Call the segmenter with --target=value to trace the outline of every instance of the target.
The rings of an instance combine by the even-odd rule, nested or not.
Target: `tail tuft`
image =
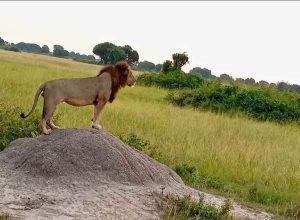
[[[21,113],[20,116],[21,118],[25,118],[25,114],[23,113]]]

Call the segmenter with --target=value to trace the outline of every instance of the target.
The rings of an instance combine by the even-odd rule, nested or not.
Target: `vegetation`
[[[1,136],[0,143],[0,151],[4,149],[9,143],[17,138],[22,137],[29,137],[34,136],[40,133],[40,129],[36,126],[38,125],[40,120],[40,116],[36,113],[30,118],[26,121],[22,121],[19,116],[21,112],[20,108],[17,107],[7,106],[3,103],[0,103],[0,132]]]
[[[209,112],[196,110],[190,107],[177,107],[165,100],[169,92],[168,90],[155,87],[146,87],[139,85],[140,81],[136,87],[122,89],[113,103],[106,106],[102,114],[101,121],[104,128],[119,137],[123,136],[141,147],[145,141],[148,145],[140,148],[161,162],[171,167],[179,173],[187,184],[196,188],[224,195],[237,200],[247,205],[257,207],[275,213],[285,219],[300,219],[300,179],[299,172],[300,162],[299,158],[300,144],[299,127],[291,123],[283,124],[268,122],[260,122],[235,115],[231,117],[221,114],[213,114]],[[62,78],[96,76],[100,66],[76,62],[70,60],[24,53],[16,53],[0,50],[0,102],[5,104],[4,108],[8,110],[16,108],[27,112],[32,104],[34,95],[39,85],[47,80]],[[68,105],[62,104],[58,108],[59,118],[58,125],[64,128],[87,127],[91,125],[92,106],[77,108]],[[34,115],[25,120],[17,119],[20,113],[16,110],[16,122],[37,129],[38,125],[34,120]],[[34,113],[40,117],[41,113],[42,99],[40,98],[37,109]],[[2,130],[0,138],[2,141]]]
[[[4,45],[5,43],[5,42],[0,36],[0,45]]]
[[[54,45],[53,54],[53,56],[58,57],[65,57],[69,56],[69,52],[66,50],[65,50],[63,46],[58,45]]]
[[[217,77],[211,74],[211,70],[207,69],[208,68],[195,67],[189,71],[190,74],[194,74],[197,75],[202,78],[208,80],[216,80],[217,78]]]
[[[164,219],[170,220],[168,219],[184,220],[188,219],[199,220],[220,220],[233,219],[229,216],[229,212],[231,208],[231,204],[229,200],[226,200],[223,206],[219,209],[215,208],[214,206],[208,205],[204,203],[204,198],[201,194],[198,202],[193,201],[191,198],[187,197],[180,198],[170,197],[165,197],[162,202],[161,206],[164,212]]]
[[[163,63],[162,67],[162,71],[163,73],[167,73],[174,72],[174,71],[181,72],[181,68],[185,65],[189,63],[189,59],[188,55],[184,52],[185,53],[174,53],[172,56],[173,61],[167,60]]]
[[[1,214],[0,212],[0,220],[11,220],[11,216],[8,214]]]
[[[189,59],[188,55],[184,52],[185,53],[175,53],[172,55],[173,61],[173,66],[174,70],[178,70],[180,71],[183,66],[189,63]]]
[[[149,72],[157,70],[156,69],[156,67],[154,63],[147,61],[141,61],[143,62],[139,62],[137,66],[138,69],[141,70]]]
[[[19,43],[18,43],[14,46],[17,48],[21,51],[36,53],[42,53],[42,49],[39,45],[32,43],[27,43],[21,42]]]
[[[114,45],[114,44],[109,42],[105,42],[97,45],[93,48],[93,53],[99,56],[100,60],[103,64],[113,64],[117,62],[122,60],[126,60],[130,65],[136,64],[137,63],[139,59],[139,55],[137,51],[133,50],[131,46],[127,45],[123,46],[124,47]]]
[[[164,88],[174,89],[183,88],[192,88],[190,89],[198,88],[202,85],[203,81],[202,79],[196,76],[188,74],[183,74],[180,72],[174,72],[171,74],[144,74],[140,76],[139,75],[138,81],[140,84],[148,86],[156,86]]]
[[[20,51],[17,47],[13,46],[4,46],[3,49],[9,51],[16,52],[20,52]]]
[[[41,49],[41,53],[44,54],[49,54],[50,52],[50,50],[48,46],[47,45],[43,45]]]
[[[168,96],[168,100],[180,106],[190,105],[194,107],[208,110],[220,113],[224,112],[237,114],[241,113],[255,119],[264,121],[266,120],[280,122],[300,122],[300,95],[294,93],[284,92],[286,93],[281,93],[275,90],[262,87],[258,88],[253,87],[251,88],[244,88],[234,85],[223,85],[220,83],[204,83],[202,87],[196,90],[182,91],[178,91],[173,93]]]

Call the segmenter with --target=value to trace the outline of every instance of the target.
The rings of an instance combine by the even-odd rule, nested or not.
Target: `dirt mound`
[[[99,131],[94,129],[63,129],[56,130],[50,135],[45,135],[34,138],[19,139],[11,143],[5,152],[3,152],[0,158],[11,169],[19,169],[31,176],[41,176],[45,178],[53,178],[61,176],[65,178],[76,180],[87,179],[92,182],[106,180],[104,181],[125,182],[141,185],[161,184],[163,185],[182,184],[180,177],[173,171],[164,165],[160,164],[151,158],[129,147],[118,139],[103,130]]]
[[[125,144],[107,132],[91,129],[60,129],[55,131],[50,135],[43,135],[33,138],[23,138],[13,141],[0,155],[0,212],[10,213],[14,219],[161,219],[160,211],[158,206],[157,195],[162,193],[177,196],[188,195],[195,199],[199,199],[199,192],[204,196],[204,201],[219,207],[224,203],[224,198],[215,196],[192,189],[184,185],[180,177],[169,168]],[[231,214],[238,217],[253,219],[272,219],[269,214],[248,209],[234,203]]]

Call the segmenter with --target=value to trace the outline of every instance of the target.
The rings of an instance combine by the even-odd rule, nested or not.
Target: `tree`
[[[119,47],[109,42],[105,42],[97,45],[93,48],[93,53],[99,56],[100,60],[105,64],[113,64],[121,60],[126,60],[127,56],[123,48],[121,47]]]
[[[92,55],[88,55],[87,58],[88,60],[95,61],[95,57]]]
[[[132,47],[128,45],[123,46],[122,48],[124,51],[126,55],[126,59],[125,59],[128,63],[129,65],[133,65],[137,64],[137,63],[139,60],[139,55],[137,51],[132,49]]]
[[[269,83],[267,81],[261,80],[258,82],[258,85],[263,86],[269,86]]]
[[[245,84],[250,85],[254,85],[255,84],[255,80],[252,78],[249,78],[245,79]]]
[[[30,43],[20,42],[16,44],[15,47],[22,51],[24,51],[34,53],[41,53],[41,49],[42,50],[40,46],[36,44],[32,43]]]
[[[177,70],[181,70],[181,69],[185,64],[189,63],[189,58],[185,51],[184,53],[175,53],[172,55],[173,63],[173,67]]]
[[[210,80],[218,78],[216,76],[211,74],[211,70],[207,69],[208,68],[195,67],[189,71],[190,74],[194,74],[200,76],[201,78]]]
[[[281,91],[287,90],[289,85],[288,84],[288,83],[281,81],[283,82],[278,82],[276,87],[277,87],[278,90]]]
[[[69,57],[73,59],[76,58],[76,55],[74,51],[72,51],[69,53]]]
[[[53,54],[53,56],[58,57],[65,57],[69,55],[69,52],[62,47],[63,46],[58,45],[54,45]]]
[[[242,78],[236,78],[236,80],[235,81],[241,84],[245,84],[245,80]]]
[[[139,63],[138,62],[137,68],[138,66],[138,69],[146,71],[154,71],[155,69],[155,64],[151,62],[147,61],[143,61]]]
[[[300,85],[295,84],[291,84],[293,85],[290,85],[290,88],[294,91],[298,92],[299,94],[300,90]]]
[[[5,43],[5,42],[0,36],[0,45],[4,45]]]
[[[233,79],[230,75],[223,73],[225,74],[221,74],[220,76],[220,80],[226,82],[234,81],[233,80]]]
[[[173,62],[169,60],[167,60],[163,63],[162,68],[162,72],[164,73],[168,73],[172,71],[173,69]]]
[[[155,69],[156,72],[161,72],[162,70],[163,65],[161,64],[156,64]]]
[[[41,53],[46,53],[46,54],[50,53],[49,47],[47,45],[43,45],[41,49]]]

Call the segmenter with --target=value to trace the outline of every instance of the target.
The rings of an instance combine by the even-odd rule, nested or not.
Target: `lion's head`
[[[127,62],[125,61],[119,61],[114,65],[110,65],[103,68],[98,75],[98,76],[105,72],[107,72],[109,73],[111,77],[112,89],[111,95],[109,101],[110,102],[112,102],[115,98],[116,94],[120,88],[121,87],[129,86],[133,86],[136,82],[136,80],[132,73],[131,69]]]
[[[115,64],[115,68],[118,70],[120,78],[120,85],[123,87],[127,86],[125,85],[132,86],[136,83],[136,80],[132,73],[131,69],[127,62],[123,61],[121,61]]]

